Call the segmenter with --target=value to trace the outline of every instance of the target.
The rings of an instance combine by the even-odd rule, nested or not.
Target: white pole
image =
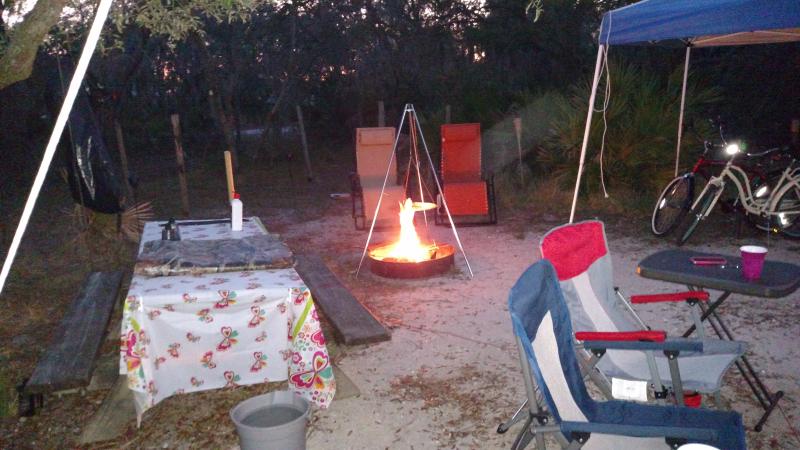
[[[44,154],[43,159],[22,213],[21,218],[13,238],[12,242],[0,273],[0,294],[2,292],[12,264],[24,234],[37,199],[45,179],[71,110],[87,69],[113,0],[101,0],[92,25],[69,87]]]
[[[579,166],[574,193],[569,222],[573,223],[577,201],[584,164],[586,151],[590,134],[591,122],[599,79],[601,65],[604,55],[604,45],[599,45],[592,86],[589,101],[586,124],[579,162]]]
[[[676,150],[675,171],[675,176],[678,176],[680,151],[682,136],[685,101],[687,85],[691,46],[687,45],[686,50],[685,63],[682,88],[678,129]]]

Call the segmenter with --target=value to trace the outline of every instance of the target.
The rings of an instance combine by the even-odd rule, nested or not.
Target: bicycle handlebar
[[[768,149],[764,151],[756,153],[745,153],[744,156],[749,159],[755,159],[760,158],[771,155],[775,153],[782,153],[785,149],[781,147],[773,147],[775,148]]]

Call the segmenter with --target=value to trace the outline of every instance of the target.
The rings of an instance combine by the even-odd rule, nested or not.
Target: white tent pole
[[[691,46],[687,45],[686,50],[685,63],[682,88],[680,108],[676,149],[675,172],[674,176],[678,175],[679,168],[680,150],[682,137],[684,113],[686,90],[687,88],[688,72],[690,61],[690,56]]]
[[[604,45],[599,45],[592,86],[589,101],[585,130],[582,144],[578,171],[571,210],[569,222],[572,223],[574,218],[585,158],[586,151],[590,134],[591,122],[599,79],[601,66],[604,56]]]
[[[69,87],[44,154],[43,159],[22,213],[21,218],[13,238],[12,242],[0,273],[0,294],[2,292],[12,264],[24,234],[37,199],[40,192],[69,116],[71,110],[83,80],[90,61],[98,41],[113,0],[101,0],[92,25]]]

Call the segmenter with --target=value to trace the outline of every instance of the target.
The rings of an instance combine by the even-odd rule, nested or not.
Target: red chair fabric
[[[489,192],[486,181],[482,180],[481,157],[481,132],[479,123],[467,123],[463,124],[446,124],[441,126],[441,170],[444,196],[451,215],[456,216],[485,216],[490,215],[490,207]]]
[[[443,188],[446,201],[451,214],[456,216],[463,215],[483,215],[488,214],[489,209],[487,188],[486,183],[482,181],[476,182],[458,183],[446,184]]]
[[[441,161],[442,177],[444,183],[481,181],[481,136],[479,123],[468,123],[466,124],[447,124],[441,126],[441,142],[442,156]]]
[[[586,271],[594,262],[607,254],[605,239],[602,223],[598,221],[588,221],[558,228],[548,233],[541,242],[541,252],[544,257],[550,260],[555,268],[560,281],[568,280]]]

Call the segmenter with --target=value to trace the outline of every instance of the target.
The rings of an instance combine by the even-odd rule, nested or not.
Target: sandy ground
[[[335,400],[329,410],[315,410],[307,439],[309,449],[368,449],[509,448],[521,424],[502,436],[495,433],[498,424],[513,412],[524,397],[506,302],[508,291],[522,271],[537,258],[539,236],[563,220],[547,215],[526,220],[501,213],[499,225],[458,229],[476,277],[469,279],[463,257],[456,258],[457,270],[428,280],[404,281],[381,279],[365,271],[356,279],[354,274],[367,234],[353,229],[349,200],[332,201],[326,194],[346,191],[348,165],[331,155],[314,185],[293,179],[290,171],[253,168],[239,177],[247,214],[259,215],[271,232],[280,233],[295,252],[317,252],[351,290],[393,332],[392,341],[366,346],[333,346],[335,361],[360,389],[361,396]],[[90,270],[108,270],[108,258],[79,259],[64,217],[52,228],[53,212],[71,204],[60,184],[53,182],[44,205],[37,210],[12,283],[14,299],[0,323],[0,366],[15,384],[30,373],[52,330],[69,304],[84,274]],[[800,301],[800,291],[784,299],[730,298],[720,310],[739,338],[750,343],[749,357],[771,388],[787,393],[761,433],[748,432],[749,448],[800,448],[800,392],[797,312]],[[278,387],[257,385],[231,390],[210,391],[167,399],[146,415],[142,428],[137,430],[133,417],[123,424],[123,435],[88,448],[233,448],[239,444],[227,413],[237,402]],[[44,409],[32,418],[0,418],[0,448],[75,448],[82,429],[109,391],[99,391],[48,399]],[[654,251],[672,246],[672,241],[651,238],[643,221],[605,215],[617,282],[628,294],[679,290],[683,287],[643,279],[634,274],[637,262]],[[194,218],[226,217],[222,169],[197,167],[190,177]],[[732,254],[744,243],[765,243],[751,231],[743,239],[721,238],[734,232],[730,223],[702,225],[688,246]],[[173,178],[165,178],[156,164],[140,187],[140,198],[152,198],[160,218],[179,210],[177,195],[158,195],[177,189]],[[743,412],[749,429],[755,424],[759,410],[744,381],[733,370],[726,379],[723,395],[737,411]],[[648,323],[677,335],[689,322],[684,308],[674,304],[637,308]],[[770,259],[800,263],[800,243],[773,237],[768,244]],[[134,249],[121,246],[114,268],[130,266]],[[118,354],[112,325],[112,336],[101,352],[114,365]],[[455,243],[448,229],[430,226],[435,238]],[[97,246],[107,253],[116,248],[98,240]],[[713,238],[713,247],[696,244]],[[376,235],[375,242],[392,236]]]
[[[352,449],[509,448],[519,430],[519,423],[504,435],[496,434],[497,425],[511,414],[523,398],[524,392],[506,304],[508,291],[525,268],[539,258],[538,243],[542,234],[557,223],[516,226],[463,227],[458,230],[475,276],[470,280],[463,256],[456,259],[457,269],[446,275],[425,280],[405,281],[383,279],[363,270],[357,278],[354,274],[367,233],[354,231],[348,214],[349,202],[333,203],[321,219],[290,225],[274,217],[291,217],[291,213],[264,218],[298,251],[318,251],[359,300],[394,331],[390,341],[367,346],[341,347],[337,363],[359,388],[362,395],[333,402],[331,409],[315,411],[307,441],[310,449],[347,448]],[[728,373],[722,395],[745,418],[749,448],[800,448],[800,438],[796,431],[800,425],[800,352],[796,344],[799,291],[784,299],[764,299],[733,296],[719,309],[738,338],[750,343],[749,357],[773,391],[782,390],[787,394],[760,434],[751,431],[759,413],[756,401],[735,369]],[[636,263],[652,252],[673,246],[671,241],[652,238],[627,236],[610,226],[608,231],[617,284],[627,293],[677,292],[682,286],[644,279],[635,274]],[[673,335],[681,334],[690,318],[681,304],[636,307],[643,319],[655,329],[663,328]],[[799,262],[797,243],[774,237],[769,240],[769,259]],[[731,239],[712,245],[690,245],[686,247],[735,255],[743,239]],[[454,243],[450,229],[430,225],[431,237]],[[374,242],[390,238],[385,234],[376,234]],[[703,240],[701,232],[694,242]],[[637,228],[637,236],[645,235]]]

